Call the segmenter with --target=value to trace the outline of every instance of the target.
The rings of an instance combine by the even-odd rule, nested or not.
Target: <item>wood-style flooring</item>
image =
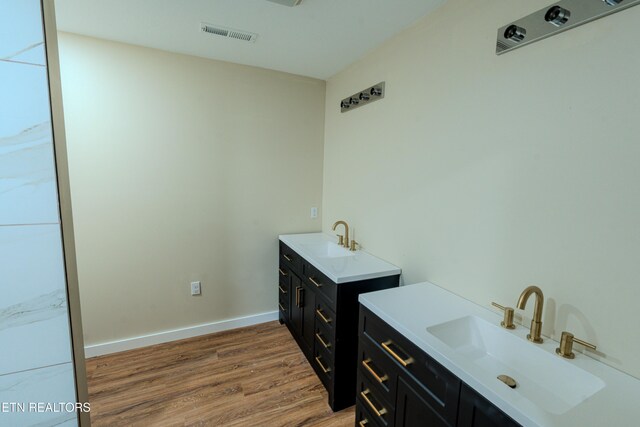
[[[87,368],[92,426],[302,426],[353,427],[355,423],[354,406],[334,414],[327,403],[327,393],[287,329],[276,321],[262,324],[150,347],[88,359]]]

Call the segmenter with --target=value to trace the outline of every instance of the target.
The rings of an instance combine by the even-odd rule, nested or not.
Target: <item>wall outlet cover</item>
[[[201,295],[201,282],[199,281],[194,281],[196,282],[191,282],[191,295],[194,296]]]

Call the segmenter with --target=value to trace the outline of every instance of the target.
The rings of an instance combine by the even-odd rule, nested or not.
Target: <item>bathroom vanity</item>
[[[322,233],[311,234],[285,235],[279,236],[279,269],[278,273],[279,315],[280,323],[286,325],[328,391],[330,407],[335,411],[351,406],[355,401],[357,344],[358,338],[358,296],[362,293],[398,287],[401,269],[363,251],[351,251],[338,245],[333,237]]]
[[[366,308],[362,307],[360,314],[357,389],[357,402],[356,422],[361,425],[378,426],[382,427],[393,426],[400,427],[417,426],[515,427],[520,425],[465,384],[459,378]]]
[[[512,330],[500,327],[502,316],[429,283],[421,283],[359,296],[361,304],[359,334],[356,425],[385,427],[396,426],[497,426],[555,427],[578,426],[636,426],[640,415],[637,399],[640,394],[640,381],[582,353],[577,353],[574,359],[567,359],[555,354],[559,343],[545,336],[543,343],[536,344],[526,340],[531,328],[518,325]]]

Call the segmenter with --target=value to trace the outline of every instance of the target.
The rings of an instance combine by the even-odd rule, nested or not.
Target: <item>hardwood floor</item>
[[[88,359],[87,368],[92,426],[302,426],[353,427],[355,423],[354,406],[334,414],[328,405],[326,392],[286,327],[275,321],[235,330]]]

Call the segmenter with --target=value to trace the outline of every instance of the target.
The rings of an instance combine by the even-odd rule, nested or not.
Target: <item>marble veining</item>
[[[19,56],[31,50],[44,45],[44,42],[40,41],[32,44],[17,51],[9,54],[1,58],[0,59],[3,59],[8,60]]]
[[[28,67],[18,64],[0,62],[0,91],[2,98],[0,105],[0,224],[22,224],[55,223],[59,222],[58,204],[50,110],[48,85],[46,69],[39,67]]]
[[[23,403],[26,407],[31,402],[76,402],[73,378],[73,368],[71,363],[57,365],[8,375],[0,375],[0,402]],[[26,411],[0,412],[0,425],[7,426],[56,426],[60,425],[71,426],[77,425],[77,418],[75,412],[32,412]]]
[[[65,273],[60,228],[59,224],[49,225],[12,226],[0,227],[0,317],[0,343],[10,343],[11,351],[0,351],[0,375],[68,362],[72,360],[70,336],[67,311]]]
[[[0,4],[0,41],[0,59],[9,59],[37,65],[45,65],[43,45],[44,39],[42,28],[42,19],[39,0],[20,0],[12,1],[2,0]]]
[[[43,42],[38,42],[10,54],[4,57],[0,57],[0,61],[18,64],[42,67],[46,67],[46,54]]]
[[[22,326],[51,319],[55,317],[65,315],[67,311],[66,306],[66,295],[64,291],[59,289],[26,301],[22,303],[13,305],[0,310],[0,331],[9,328]]]

